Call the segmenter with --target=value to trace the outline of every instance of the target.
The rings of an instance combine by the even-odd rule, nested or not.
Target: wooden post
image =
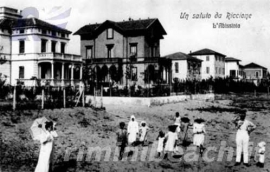
[[[45,97],[44,90],[44,86],[42,89],[42,98],[41,109],[44,109],[44,95]]]
[[[18,86],[14,86],[13,100],[13,110],[16,110],[16,87]]]
[[[63,89],[63,107],[66,108],[66,91],[64,86]]]
[[[269,98],[269,85],[267,88],[267,94]]]
[[[85,93],[83,89],[82,96],[82,104],[84,108],[85,106]]]
[[[103,106],[103,86],[101,86],[101,99],[100,97],[101,105],[101,109]]]
[[[93,106],[96,107],[96,90],[94,86],[94,95],[93,102]]]

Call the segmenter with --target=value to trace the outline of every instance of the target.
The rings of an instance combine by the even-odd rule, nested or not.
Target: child
[[[193,129],[193,136],[194,134],[193,140],[193,144],[200,148],[200,154],[202,155],[204,148],[203,146],[204,142],[205,136],[204,134],[206,133],[205,128],[204,120],[202,118],[198,117],[198,118],[194,120]]]
[[[176,112],[175,117],[175,121],[174,125],[177,125],[178,126],[176,130],[178,134],[180,132],[181,122],[181,120],[179,112]]]
[[[140,138],[139,139],[140,143],[144,145],[147,140],[146,138],[147,134],[149,128],[146,126],[146,122],[144,121],[141,122],[140,133]]]
[[[158,137],[157,138],[158,142],[157,151],[158,155],[156,156],[159,157],[163,154],[164,147],[165,135],[163,131],[160,131]]]
[[[169,155],[170,157],[171,155],[174,151],[176,146],[176,142],[178,139],[177,133],[176,132],[176,128],[179,126],[175,125],[172,125],[168,127],[169,131],[165,136],[166,143],[165,146],[165,151],[167,156],[166,157]]]
[[[257,166],[262,168],[264,167],[265,155],[265,147],[266,143],[263,141],[259,143],[258,142],[255,158],[255,160],[257,163]],[[257,157],[259,158],[258,162],[257,162]]]
[[[120,125],[120,130],[119,128],[116,134],[117,134],[117,145],[120,149],[119,155],[119,159],[120,161],[123,157],[124,152],[125,148],[126,147],[128,142],[127,139],[128,141],[127,134],[127,130],[123,127],[125,127],[125,123],[124,122],[120,122],[119,127]]]

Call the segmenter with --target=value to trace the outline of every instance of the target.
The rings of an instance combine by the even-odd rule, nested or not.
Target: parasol
[[[45,117],[40,117],[42,118],[38,118],[35,120],[34,121],[30,129],[31,137],[32,135],[33,140],[39,140],[40,136],[40,135],[44,134],[45,130],[46,132],[45,126],[45,122],[48,121],[50,121]]]

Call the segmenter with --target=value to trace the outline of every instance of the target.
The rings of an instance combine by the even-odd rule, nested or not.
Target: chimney
[[[131,17],[129,17],[129,21],[133,20],[131,18]]]

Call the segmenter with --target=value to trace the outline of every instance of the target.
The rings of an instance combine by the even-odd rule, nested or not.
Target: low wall
[[[148,106],[148,107],[152,106],[156,106],[166,104],[175,103],[187,100],[214,100],[215,96],[213,93],[209,93],[211,94],[206,94],[186,95],[181,95],[165,97],[149,97],[145,98],[139,97],[104,97],[102,98],[102,102],[104,106],[109,105],[127,105],[144,106]],[[94,99],[94,97],[89,95],[86,95],[86,103],[91,103],[95,102]],[[101,97],[96,97],[96,102],[97,106],[100,105],[101,105]]]

